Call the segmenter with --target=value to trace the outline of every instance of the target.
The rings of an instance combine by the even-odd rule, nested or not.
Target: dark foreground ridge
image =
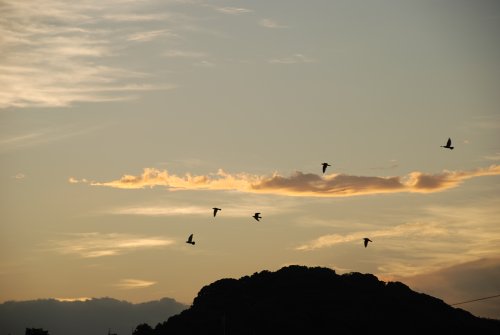
[[[264,271],[238,279],[222,279],[202,288],[191,307],[159,324],[153,329],[145,324],[138,326],[134,335],[151,334],[157,335],[188,334],[336,334],[357,333],[361,331],[407,334],[428,332],[490,334],[500,334],[500,321],[476,317],[467,311],[449,306],[440,299],[413,291],[407,286],[399,282],[384,282],[370,274],[353,273],[337,275],[334,270],[319,267],[289,266],[274,272]]]
[[[114,333],[124,335],[131,334],[133,330],[139,323],[144,322],[154,324],[161,322],[189,307],[172,299],[166,298],[159,300],[135,304],[110,298],[95,298],[87,301],[59,301],[52,299],[46,299],[16,302],[18,301],[11,301],[0,304],[0,335],[19,335],[30,334],[26,329],[32,329],[31,334],[43,334],[41,330],[37,333],[33,330],[40,329],[47,330],[49,335],[106,335],[109,329]]]

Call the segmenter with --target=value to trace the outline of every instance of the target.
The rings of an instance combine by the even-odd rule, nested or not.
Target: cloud
[[[206,60],[202,60],[202,61],[195,63],[194,64],[195,66],[208,68],[212,68],[216,66],[216,64],[212,62]]]
[[[68,178],[68,182],[71,184],[84,183],[90,183],[87,179],[83,178],[84,179],[78,179],[74,177],[73,178],[72,176]]]
[[[36,132],[32,133],[12,136],[0,140],[0,148],[2,148],[24,146],[30,145],[30,144],[35,142],[36,143],[40,137],[44,136],[44,132]]]
[[[278,28],[287,28],[287,26],[281,25],[276,22],[276,21],[269,19],[262,19],[259,21],[259,25],[264,27],[267,28],[275,29]]]
[[[5,0],[2,4],[2,15],[0,19],[0,49],[2,49],[2,65],[0,65],[0,108],[17,107],[66,107],[78,102],[98,102],[128,100],[138,98],[131,93],[153,90],[172,89],[172,85],[155,85],[139,83],[149,79],[152,75],[114,66],[106,65],[106,60],[111,57],[126,56],[116,52],[122,48],[118,44],[122,42],[120,29],[109,30],[109,21],[119,21],[120,17],[106,15],[106,11],[112,11],[117,4],[113,1],[89,1],[74,3],[61,0],[27,0],[23,1]],[[129,38],[138,41],[150,40],[162,34],[158,31],[130,33]],[[128,15],[129,20],[157,20],[162,16],[158,14]]]
[[[269,63],[276,64],[291,64],[308,63],[312,63],[317,62],[313,59],[308,57],[303,55],[304,54],[294,54],[293,56],[269,60]]]
[[[428,272],[414,276],[395,276],[390,279],[401,281],[410,286],[415,290],[422,292],[441,298],[449,304],[453,304],[494,295],[500,293],[500,258],[483,258],[468,262],[461,262],[452,266],[442,268],[435,271]],[[464,309],[465,309],[478,316],[493,318],[498,318],[500,309],[500,298],[459,305],[455,306]]]
[[[153,216],[168,216],[191,215],[207,215],[213,212],[211,208],[193,206],[181,207],[171,207],[149,206],[142,206],[140,207],[134,207],[116,208],[109,211],[110,214],[123,215],[130,215]]]
[[[127,40],[131,41],[142,42],[150,41],[159,37],[164,36],[173,36],[173,37],[177,36],[177,35],[167,30],[163,29],[161,30],[145,31],[132,34],[127,37]]]
[[[275,173],[271,176],[261,176],[244,173],[232,174],[227,173],[221,169],[216,173],[205,175],[193,175],[188,173],[183,176],[172,175],[166,170],[160,170],[153,168],[145,168],[140,176],[126,175],[117,180],[106,182],[89,182],[94,186],[102,186],[125,189],[137,189],[160,186],[173,190],[233,190],[246,192],[293,196],[324,197],[342,197],[374,194],[407,192],[412,193],[434,193],[456,187],[464,181],[475,177],[500,175],[500,165],[492,165],[488,167],[465,171],[446,171],[436,174],[429,174],[421,172],[412,172],[405,176],[380,177],[376,176],[356,176],[344,174],[332,174],[323,176],[310,173],[296,172],[287,177]]]
[[[162,21],[168,19],[170,16],[164,13],[152,14],[145,14],[125,13],[120,14],[108,14],[103,16],[104,19],[112,21],[123,22],[133,22],[154,21]]]
[[[417,209],[420,217],[414,219],[410,222],[380,229],[369,228],[365,225],[359,225],[349,222],[336,220],[333,226],[336,230],[346,228],[359,230],[352,233],[341,234],[337,233],[324,235],[298,246],[296,250],[307,251],[332,247],[339,244],[348,243],[361,243],[361,238],[368,237],[374,240],[374,244],[381,240],[391,240],[391,243],[383,243],[383,248],[394,249],[398,255],[394,262],[386,261],[379,269],[385,274],[407,272],[405,273],[419,272],[423,269],[428,270],[440,262],[451,264],[462,262],[467,259],[471,260],[498,254],[498,244],[500,240],[500,229],[497,224],[496,218],[500,215],[498,200],[494,198],[488,201],[484,200],[479,203],[469,203],[456,206],[431,206]],[[398,257],[415,260],[417,263],[425,259],[425,264],[415,265],[405,268],[398,262]],[[432,261],[427,259],[427,255],[433,257]],[[428,248],[429,252],[424,250]]]
[[[237,15],[242,14],[253,12],[253,10],[248,9],[244,8],[230,7],[214,7],[215,10],[225,14],[233,15]]]
[[[56,245],[56,250],[63,254],[73,254],[85,258],[94,258],[106,256],[114,256],[138,250],[156,248],[168,246],[175,243],[172,239],[168,239],[159,237],[145,237],[113,233],[108,234],[95,233],[86,233],[76,234],[70,239],[51,242]]]
[[[414,237],[417,236],[421,237],[424,236],[429,237],[446,236],[447,230],[439,224],[433,223],[416,222],[414,223],[408,223],[396,226],[388,229],[371,231],[357,232],[345,235],[337,234],[332,234],[324,235],[311,241],[297,247],[296,250],[307,251],[313,250],[321,248],[331,247],[337,244],[357,241],[361,246],[361,242],[364,237],[368,237],[374,240],[377,238],[382,237],[387,238],[387,237],[410,236]]]
[[[156,284],[158,282],[135,279],[122,279],[116,286],[122,289],[137,289],[149,287]]]
[[[195,189],[204,190],[234,190],[251,191],[251,186],[253,182],[258,182],[261,178],[245,174],[232,175],[220,170],[214,174],[195,176],[188,174],[181,176],[172,175],[166,170],[161,171],[153,168],[145,168],[141,176],[125,175],[121,179],[109,182],[90,182],[94,186],[105,186],[117,188],[132,189],[138,189],[148,187],[162,186],[167,187],[172,190],[191,190]]]
[[[170,58],[203,58],[207,56],[207,54],[202,52],[198,52],[181,50],[168,50],[163,53],[163,56]]]
[[[74,127],[69,125],[67,126],[63,126],[57,129],[52,129],[46,128],[26,134],[19,135],[19,134],[8,136],[0,140],[0,153],[41,145],[75,136],[89,133],[101,128],[103,126],[97,126],[81,129],[77,129]]]
[[[54,299],[60,302],[82,302],[87,301],[93,299],[89,297],[85,297],[67,298],[56,298],[58,297],[54,298]]]
[[[202,206],[174,206],[168,205],[166,206],[134,206],[114,208],[106,211],[104,213],[115,215],[132,215],[157,217],[166,216],[180,216],[193,215],[211,217],[213,213],[212,206],[200,207]],[[232,205],[228,206],[218,205],[222,207],[222,213],[218,214],[218,217],[247,217],[254,213],[256,201],[252,201],[248,204]],[[274,204],[270,205],[266,202],[258,204],[259,209],[269,215],[291,210],[289,204],[282,203],[278,209]]]
[[[489,155],[484,157],[484,159],[492,161],[499,161],[500,159],[500,153],[498,152],[493,155]]]
[[[22,173],[17,173],[13,178],[20,180],[21,179],[25,179],[26,177],[26,175]]]
[[[68,180],[68,182],[72,184],[83,183],[88,183],[88,179],[87,181],[85,178],[80,180],[73,177],[69,177]]]

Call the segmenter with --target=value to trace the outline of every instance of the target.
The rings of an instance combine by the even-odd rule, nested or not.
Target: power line
[[[450,305],[453,306],[467,303],[483,300],[499,297],[500,297],[500,294],[497,295],[486,297],[470,300],[457,303],[453,304]]]

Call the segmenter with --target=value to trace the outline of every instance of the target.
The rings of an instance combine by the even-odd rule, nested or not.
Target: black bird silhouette
[[[367,247],[368,243],[368,242],[372,242],[373,241],[368,238],[363,238],[364,242],[365,249]]]
[[[448,138],[447,142],[445,146],[441,146],[441,147],[450,149],[451,150],[455,149],[453,148],[455,147],[451,146],[451,138]]]
[[[255,220],[259,221],[262,217],[261,218],[260,213],[256,213],[252,216],[256,219]]]
[[[322,170],[324,174],[328,166],[332,166],[330,164],[326,163],[322,163],[323,168],[322,169]]]
[[[214,207],[213,210],[213,216],[215,217],[218,211],[222,210],[223,209]]]
[[[195,241],[193,241],[193,234],[192,234],[187,238],[189,239],[185,242],[193,245],[195,245]]]

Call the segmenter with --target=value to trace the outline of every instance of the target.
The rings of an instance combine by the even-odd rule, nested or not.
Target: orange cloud
[[[183,176],[174,175],[165,170],[161,171],[153,168],[145,168],[142,174],[137,176],[125,175],[117,180],[106,182],[90,182],[94,186],[104,186],[127,189],[139,189],[149,187],[162,186],[174,190],[235,190],[244,192],[259,193],[293,196],[339,197],[386,193],[410,192],[423,193],[433,193],[456,187],[465,180],[482,176],[500,175],[500,165],[492,165],[488,167],[465,171],[446,171],[436,174],[429,174],[421,172],[412,172],[405,176],[380,177],[376,176],[359,176],[344,174],[332,174],[324,176],[297,171],[290,176],[282,176],[277,173],[267,177],[244,173],[230,174],[220,170],[216,173],[205,175],[192,175],[188,173]]]
[[[172,175],[166,170],[161,171],[153,168],[145,168],[140,176],[125,175],[118,180],[107,182],[90,182],[94,186],[105,186],[117,188],[132,189],[139,189],[148,187],[163,186],[173,190],[177,189],[186,190],[231,190],[252,191],[252,185],[260,182],[261,177],[251,175],[243,173],[232,175],[220,170],[214,174],[202,175],[196,176],[188,173],[183,176]]]

